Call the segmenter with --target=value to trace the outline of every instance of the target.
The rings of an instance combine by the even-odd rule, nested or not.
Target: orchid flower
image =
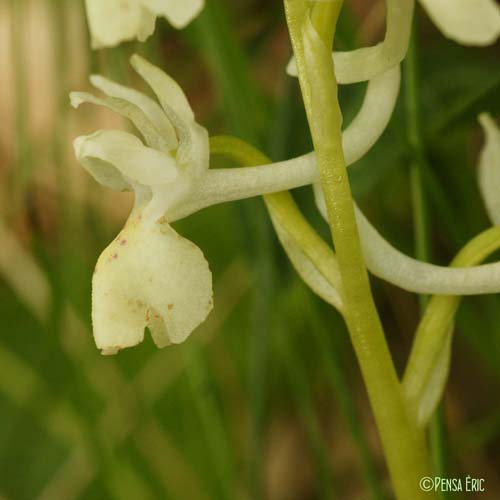
[[[414,0],[386,0],[386,32],[383,42],[370,47],[365,47],[346,52],[339,51],[333,53],[337,80],[339,84],[348,84],[370,80],[398,64],[403,60],[406,54],[410,36],[414,5]],[[480,46],[494,43],[500,35],[500,8],[495,0],[420,0],[422,6],[436,25],[444,35],[464,45],[476,45]],[[288,65],[287,72],[292,76],[297,76],[297,69],[293,57]]]
[[[138,57],[134,57],[132,64],[157,93],[163,108],[150,98],[97,76],[91,79],[94,85],[110,96],[102,99],[84,93],[71,93],[71,99],[74,107],[86,101],[104,105],[131,119],[144,136],[147,146],[132,134],[120,131],[99,131],[89,136],[76,138],[74,145],[77,158],[99,183],[116,190],[133,190],[135,194],[135,205],[122,231],[100,256],[93,276],[92,315],[95,342],[104,354],[113,354],[122,348],[132,346],[142,341],[145,327],[149,327],[154,341],[159,347],[183,341],[206,317],[212,307],[212,279],[208,264],[200,250],[192,243],[178,235],[167,220],[168,208],[188,190],[193,178],[208,167],[208,137],[206,131],[196,123],[186,98],[176,83],[158,69]]]
[[[131,120],[143,137],[145,144],[136,136],[122,131],[103,130],[75,139],[74,146],[77,159],[100,184],[118,191],[130,190],[135,192],[135,204],[123,230],[99,257],[93,278],[92,315],[95,342],[104,354],[113,354],[122,348],[135,345],[143,340],[145,326],[150,329],[154,341],[159,347],[181,342],[204,320],[212,307],[212,280],[208,264],[199,248],[175,232],[170,223],[201,208],[217,203],[288,189],[310,183],[316,176],[314,160],[309,156],[290,162],[252,168],[209,170],[209,147],[207,131],[196,123],[191,107],[181,89],[167,74],[138,56],[132,56],[131,64],[156,93],[159,103],[137,91],[120,85],[100,76],[91,76],[91,83],[107,95],[102,98],[83,92],[71,92],[71,104],[76,107],[85,102],[105,106]]]
[[[136,39],[144,42],[154,31],[156,17],[165,17],[173,27],[180,29],[189,24],[200,12],[204,6],[204,0],[86,0],[86,7],[93,49],[116,46],[124,41]]]

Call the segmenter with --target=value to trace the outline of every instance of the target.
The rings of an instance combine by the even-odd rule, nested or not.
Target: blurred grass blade
[[[223,104],[224,113],[229,119],[229,129],[225,133],[231,132],[256,145],[261,145],[262,132],[266,115],[264,102],[256,89],[255,82],[250,75],[247,57],[242,48],[236,32],[233,28],[233,22],[230,18],[230,12],[220,0],[210,0],[206,5],[201,15],[193,22],[192,27],[185,32],[192,37],[201,53],[208,63],[216,84],[216,91]]]
[[[26,251],[18,241],[14,234],[6,228],[0,219],[0,277],[6,280],[23,303],[27,305],[29,310],[43,323],[47,321],[50,312],[51,298],[51,289],[48,281],[41,269],[37,264],[32,256]]]
[[[191,338],[183,347],[183,355],[187,357],[189,365],[187,373],[193,403],[198,413],[208,450],[217,479],[219,490],[217,498],[228,500],[233,500],[235,496],[235,477],[230,443],[226,428],[216,401],[212,392],[211,384],[200,347]]]
[[[27,53],[25,41],[26,11],[26,1],[10,0],[12,20],[11,29],[12,58],[14,65],[15,109],[15,157],[16,165],[14,170],[13,181],[14,204],[12,208],[14,212],[23,207],[23,199],[33,166],[32,155],[32,148],[33,144],[29,125],[30,121],[30,114],[27,73]]]
[[[293,395],[307,435],[315,464],[315,472],[321,499],[326,500],[335,498],[334,491],[333,476],[329,459],[329,452],[311,396],[312,392],[307,374],[304,369],[301,357],[295,349],[293,336],[280,322],[274,330],[274,336],[277,352],[281,359],[291,386]]]

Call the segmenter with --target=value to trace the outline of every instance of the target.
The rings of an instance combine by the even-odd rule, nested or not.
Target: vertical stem
[[[309,14],[308,3],[296,0],[285,0],[285,7],[290,34],[298,67],[298,73],[314,145],[332,233],[342,278],[345,306],[345,317],[369,396],[380,433],[395,491],[399,499],[429,498],[433,494],[423,493],[419,487],[420,478],[429,475],[428,461],[423,434],[418,431],[414,419],[408,415],[401,388],[372,297],[359,239],[351,194],[342,147],[341,128],[342,121],[337,92],[337,85],[331,51],[332,39],[321,39],[324,33],[321,29],[317,31]],[[328,16],[328,22],[335,26],[340,8],[341,0],[315,5],[323,10],[323,16]]]
[[[423,181],[424,172],[429,169],[426,158],[424,141],[422,135],[421,119],[419,109],[420,97],[417,38],[418,34],[417,16],[415,15],[413,28],[405,64],[405,101],[407,120],[408,140],[412,152],[413,162],[410,168],[410,184],[411,188],[414,223],[415,257],[420,260],[428,262],[430,255],[430,245],[429,240],[428,217],[426,206],[426,199]],[[429,435],[432,461],[435,474],[443,477],[446,473],[446,449],[445,436],[446,430],[441,407],[439,407],[431,419],[429,426]],[[424,295],[419,295],[420,312],[423,313],[429,298]],[[440,497],[444,499],[449,497],[446,492],[441,492]]]
[[[416,21],[414,25],[405,62],[405,101],[407,120],[408,141],[412,152],[413,161],[410,172],[410,177],[414,222],[415,256],[420,260],[428,261],[430,252],[429,246],[427,213],[425,195],[423,185],[423,178],[426,161],[421,129],[419,107],[420,101],[416,31]],[[421,306],[425,306],[424,297],[420,297],[421,301]]]

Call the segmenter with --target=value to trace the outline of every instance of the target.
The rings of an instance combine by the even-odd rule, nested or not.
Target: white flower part
[[[186,26],[200,13],[204,6],[204,0],[86,0],[86,8],[93,49],[116,46],[124,41],[136,39],[143,42],[154,32],[156,16],[165,17],[173,27],[180,29]]]
[[[130,105],[134,105],[142,111],[153,127],[155,127],[166,142],[166,147],[169,151],[177,148],[178,142],[174,128],[162,109],[157,102],[139,91],[120,85],[100,75],[91,75],[90,80],[91,84],[109,97],[123,100]]]
[[[136,38],[140,41],[144,41],[154,32],[155,24],[155,17],[153,13],[142,5],[140,1],[136,0],[86,0],[86,5],[87,15],[91,37],[92,48],[96,49],[115,46],[124,41],[132,40]]]
[[[500,129],[492,118],[488,113],[482,113],[479,117],[479,121],[483,129],[485,136],[485,143],[480,153],[478,171],[478,178],[480,191],[489,217],[494,225],[500,225]]]
[[[407,51],[410,35],[415,0],[386,0],[386,30],[384,41],[376,45],[345,52],[334,52],[333,56],[337,81],[340,84],[348,84],[370,80],[397,65],[404,59]],[[297,66],[293,57],[287,68],[287,73],[291,76],[297,76]]]
[[[164,153],[143,145],[141,141],[133,135],[122,131],[106,130],[100,130],[88,136],[80,136],[74,142],[75,155],[77,159],[98,182],[114,190],[132,190],[131,180],[141,185],[148,186],[167,184],[175,180],[179,174],[175,160],[168,152]]]
[[[162,107],[146,96],[98,76],[91,77],[92,83],[108,95],[103,99],[84,93],[71,93],[71,102],[76,107],[86,102],[105,106],[129,118],[142,134],[147,145],[134,135],[121,131],[103,130],[75,139],[74,146],[77,159],[98,182],[114,190],[134,190],[136,198],[134,208],[123,230],[99,257],[92,283],[92,316],[95,341],[104,354],[114,354],[123,348],[135,345],[144,339],[144,327],[148,327],[157,346],[162,347],[169,344],[182,342],[206,317],[212,307],[212,279],[208,264],[201,251],[192,243],[178,235],[169,225],[171,209],[192,193],[192,186],[208,168],[208,148],[207,131],[194,122],[194,115],[181,89],[168,77],[160,77],[159,69],[136,57],[135,62],[141,74],[161,96]]]
[[[163,16],[169,21],[172,26],[178,29],[181,29],[188,25],[202,10],[204,6],[204,0],[140,0],[141,3],[157,16]]]
[[[370,80],[361,109],[347,128],[343,131],[342,138],[343,149],[347,164],[350,165],[364,156],[376,143],[389,123],[399,94],[401,75],[399,64]]]
[[[355,204],[355,213],[366,265],[372,274],[405,290],[421,294],[452,295],[470,295],[500,293],[500,262],[460,268],[440,266],[420,261],[405,255],[394,247],[378,233]],[[320,186],[315,184],[315,197],[317,206],[323,218],[328,221],[324,196]]]
[[[500,7],[496,0],[420,0],[421,4],[434,23],[445,36],[463,45],[482,46],[493,44],[500,35]]]
[[[178,137],[179,143],[176,158],[179,165],[190,165],[192,175],[199,175],[209,168],[209,145],[208,134],[205,128],[196,123],[193,112],[186,97],[177,83],[167,74],[138,55],[134,55],[131,59],[131,64],[137,72],[150,86],[156,95],[166,115],[174,127]]]
[[[154,220],[144,217],[140,210],[127,223],[116,239],[106,248],[98,259],[92,282],[92,319],[95,342],[103,354],[114,354],[124,348],[134,346],[143,340],[145,326],[149,328],[154,342],[159,347],[182,342],[205,319],[212,308],[212,278],[207,261],[198,247],[180,236],[170,227],[165,218]]]

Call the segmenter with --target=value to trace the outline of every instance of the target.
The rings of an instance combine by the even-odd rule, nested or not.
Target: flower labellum
[[[114,354],[123,348],[135,345],[143,341],[145,326],[149,328],[154,342],[159,347],[184,341],[194,328],[203,322],[212,308],[212,279],[208,264],[199,248],[176,233],[164,218],[153,220],[144,219],[140,213],[131,217],[116,239],[104,250],[98,260],[92,282],[93,327],[96,344],[103,354]]]

